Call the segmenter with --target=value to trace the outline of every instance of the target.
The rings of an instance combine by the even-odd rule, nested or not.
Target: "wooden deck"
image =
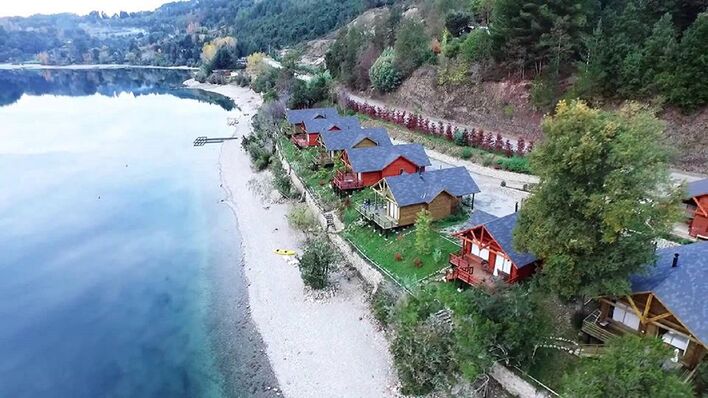
[[[307,134],[299,134],[291,136],[291,140],[297,147],[302,148],[309,147],[308,137]]]
[[[399,225],[398,221],[392,218],[387,215],[385,206],[375,203],[368,204],[364,203],[357,206],[357,211],[366,219],[376,224],[380,228],[384,230],[392,229],[398,227]]]
[[[619,336],[625,333],[621,329],[614,327],[611,321],[607,321],[604,323],[599,320],[601,310],[597,309],[585,318],[582,325],[581,330],[585,333],[603,342],[605,342]]]
[[[349,172],[345,172],[339,171],[335,176],[332,182],[335,187],[342,191],[360,189],[364,187],[363,183],[359,180],[356,174]]]
[[[453,267],[446,275],[447,281],[460,280],[471,285],[481,285],[490,287],[494,286],[497,280],[503,280],[502,278],[496,277],[488,270],[488,263],[480,258],[468,254],[452,253],[449,258],[449,262]]]

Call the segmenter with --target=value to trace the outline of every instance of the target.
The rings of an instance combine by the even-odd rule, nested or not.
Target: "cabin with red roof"
[[[446,276],[447,281],[460,280],[471,285],[493,286],[497,281],[503,281],[509,283],[514,283],[530,277],[536,271],[539,261],[533,254],[516,251],[513,246],[513,233],[518,217],[518,212],[498,218],[490,214],[475,210],[470,220],[464,229],[454,234],[460,241],[462,246],[460,252],[451,254],[449,260],[451,267]]]
[[[402,145],[380,146],[357,148],[347,148],[344,152],[342,158],[346,170],[338,172],[332,182],[333,186],[340,191],[354,190],[372,186],[379,182],[382,178],[396,175],[423,172],[431,163],[422,145],[418,144],[406,144]]]
[[[688,232],[691,237],[702,239],[708,239],[708,178],[697,181],[688,184],[688,195],[684,200],[688,217]]]

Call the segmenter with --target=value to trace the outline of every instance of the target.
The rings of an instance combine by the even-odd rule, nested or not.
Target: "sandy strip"
[[[334,276],[339,289],[335,296],[327,299],[314,300],[306,293],[297,268],[272,252],[276,248],[299,249],[302,236],[289,227],[286,218],[288,204],[271,203],[248,188],[249,182],[254,178],[262,180],[264,173],[253,173],[247,154],[240,147],[240,139],[223,143],[220,162],[223,183],[239,224],[245,255],[245,273],[249,283],[249,300],[252,317],[267,347],[267,353],[283,393],[289,397],[396,397],[396,378],[387,342],[372,320],[360,281],[343,271]],[[261,98],[251,90],[231,85],[225,86],[199,85],[192,82],[187,86],[213,91],[230,97],[242,108],[231,115],[239,119],[235,135],[242,136],[250,131],[250,118],[261,104]]]

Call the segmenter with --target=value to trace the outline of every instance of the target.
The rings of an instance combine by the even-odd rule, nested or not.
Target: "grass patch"
[[[401,283],[410,287],[431,274],[448,266],[448,254],[456,251],[460,248],[455,244],[447,240],[437,231],[431,234],[431,245],[433,249],[430,254],[419,255],[415,248],[415,234],[413,229],[409,229],[395,233],[391,233],[389,237],[384,237],[368,225],[349,225],[343,235],[356,245],[364,254],[381,267],[388,271]],[[444,255],[438,259],[434,258],[435,249],[439,249]]]

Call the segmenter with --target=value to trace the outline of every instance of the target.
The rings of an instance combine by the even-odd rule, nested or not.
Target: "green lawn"
[[[448,255],[459,250],[458,246],[447,240],[439,233],[435,231],[431,235],[431,245],[434,251],[430,254],[418,254],[415,248],[415,233],[413,228],[398,232],[391,232],[388,237],[381,235],[368,225],[349,225],[343,234],[347,238],[357,246],[364,254],[381,267],[391,273],[398,282],[411,287],[416,284],[422,279],[448,266]],[[397,252],[401,254],[401,261],[397,261],[396,256]],[[434,253],[439,248],[439,256],[436,260]],[[420,266],[416,266],[416,258],[421,260]]]
[[[431,235],[433,251],[429,254],[419,255],[414,248],[415,236],[413,228],[391,233],[389,237],[384,237],[370,225],[355,225],[360,216],[356,209],[356,205],[375,193],[369,188],[357,192],[347,199],[341,200],[337,197],[329,183],[332,177],[332,169],[310,170],[310,160],[315,154],[316,149],[298,149],[289,140],[282,138],[279,143],[283,155],[306,185],[314,191],[326,202],[335,207],[344,203],[349,204],[343,212],[343,221],[347,227],[343,235],[356,245],[363,253],[378,265],[392,274],[395,279],[402,284],[411,286],[416,284],[422,279],[448,266],[448,254],[459,250],[457,245],[445,239],[438,230],[460,221],[453,217],[433,224],[435,230]],[[400,253],[402,257],[401,261],[396,261],[396,253]],[[437,259],[434,254],[435,249],[439,249]],[[420,259],[420,266],[416,266],[416,259]]]

